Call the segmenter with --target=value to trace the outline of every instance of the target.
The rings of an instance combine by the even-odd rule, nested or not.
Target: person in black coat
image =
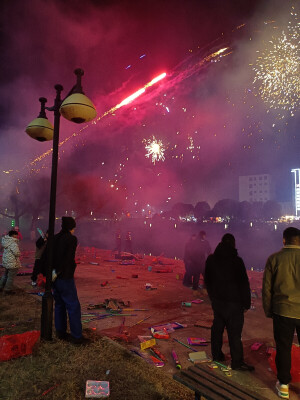
[[[82,336],[81,309],[74,278],[75,268],[76,270],[75,255],[77,244],[77,239],[74,235],[74,230],[76,226],[75,220],[71,217],[62,217],[62,228],[60,232],[54,236],[54,254],[53,265],[57,276],[53,283],[53,295],[55,302],[55,320],[56,336],[60,339],[69,341],[75,344],[84,344],[89,341]],[[67,335],[67,316],[68,314],[71,335]]]
[[[249,282],[245,266],[243,260],[238,255],[235,245],[235,237],[231,234],[225,234],[216,248],[214,253],[207,258],[205,270],[205,284],[211,303],[214,314],[213,324],[211,330],[211,348],[213,360],[221,362],[226,359],[222,351],[223,338],[223,334],[225,327],[227,330],[231,356],[231,365],[232,369],[244,371],[253,371],[254,367],[245,363],[243,355],[243,347],[241,337],[244,321],[244,312],[250,308],[251,304],[251,295]]]

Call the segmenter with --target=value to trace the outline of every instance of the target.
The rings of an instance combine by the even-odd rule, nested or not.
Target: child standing
[[[3,290],[5,294],[12,294],[16,293],[12,290],[13,282],[18,270],[21,266],[20,259],[20,251],[18,243],[19,242],[18,237],[18,232],[12,229],[9,233],[2,238],[2,246],[4,249],[2,259],[2,263],[4,268],[4,272],[0,280],[0,290]]]

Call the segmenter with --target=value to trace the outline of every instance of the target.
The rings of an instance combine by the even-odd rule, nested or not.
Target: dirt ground
[[[92,329],[101,336],[106,336],[117,341],[129,349],[140,349],[140,341],[138,336],[151,336],[150,328],[156,325],[177,322],[185,327],[171,331],[169,339],[156,339],[157,346],[161,353],[166,357],[167,361],[161,369],[165,374],[172,376],[177,371],[170,352],[175,349],[183,369],[193,364],[189,360],[189,355],[192,351],[177,341],[187,344],[187,337],[195,337],[210,340],[210,328],[212,320],[212,312],[208,297],[204,293],[194,296],[192,290],[182,285],[182,278],[184,271],[184,266],[182,260],[167,259],[162,257],[144,256],[134,261],[133,265],[125,261],[116,260],[113,254],[109,251],[92,248],[79,248],[77,254],[76,284],[82,308],[83,327]],[[243,333],[243,342],[246,361],[255,366],[254,373],[232,371],[232,377],[227,378],[238,382],[246,388],[256,391],[270,400],[278,398],[274,391],[276,376],[269,366],[267,352],[268,347],[274,346],[271,319],[265,318],[261,303],[261,294],[262,272],[249,271],[249,278],[253,296],[251,309],[245,315],[245,323]],[[43,289],[31,287],[29,272],[32,268],[33,258],[33,251],[27,251],[23,255],[21,271],[25,274],[17,276],[16,281],[17,286],[35,295]],[[100,319],[100,314],[108,312],[100,306],[107,299],[116,299],[125,303],[122,315],[109,316]],[[291,385],[290,400],[300,399],[300,383]],[[230,357],[226,334],[224,335],[224,352],[226,356],[226,364],[230,364]],[[198,350],[206,352],[210,357],[210,344],[206,346],[193,347]],[[261,342],[262,346],[257,351],[251,350],[251,345],[256,342]],[[197,303],[191,302],[198,299],[204,301]],[[147,289],[146,284],[150,284],[153,288]],[[186,306],[183,302],[192,304]],[[215,372],[223,374],[220,370]],[[94,307],[98,304],[100,308]]]

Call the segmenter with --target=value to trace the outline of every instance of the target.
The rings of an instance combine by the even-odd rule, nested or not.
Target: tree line
[[[233,220],[239,221],[264,220],[266,221],[275,220],[282,216],[282,207],[278,202],[271,200],[264,202],[255,202],[251,203],[247,201],[238,202],[237,200],[231,199],[221,199],[223,200],[218,200],[212,209],[206,201],[199,202],[194,206],[191,204],[182,203],[178,202],[172,206],[171,210],[165,212],[161,214],[161,217],[178,219],[181,218],[188,218],[193,217],[199,221],[208,220],[210,219],[221,218],[228,221]]]

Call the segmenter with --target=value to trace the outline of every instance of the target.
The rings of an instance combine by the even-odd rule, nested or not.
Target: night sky
[[[40,143],[31,139],[25,132],[26,125],[38,116],[41,96],[48,98],[48,106],[52,105],[55,95],[54,84],[62,83],[65,96],[75,82],[74,68],[80,67],[84,70],[83,85],[84,92],[95,104],[98,114],[94,123],[76,125],[62,118],[60,136],[61,142],[75,134],[60,147],[59,174],[60,188],[70,179],[78,185],[78,191],[83,181],[90,182],[88,189],[93,196],[110,195],[120,203],[125,210],[140,210],[149,204],[155,211],[168,209],[177,202],[195,203],[207,200],[212,208],[217,200],[225,198],[238,199],[238,176],[270,173],[276,181],[276,201],[291,201],[292,168],[300,167],[299,112],[299,23],[296,15],[299,11],[299,1],[250,0],[163,0],[75,1],[43,0],[13,1],[5,0],[1,15],[1,57],[0,172],[1,199],[11,191],[18,179],[33,181],[38,176],[50,176],[51,157],[45,157],[29,166],[31,162],[51,148],[51,142]],[[262,94],[260,86],[267,82],[256,80],[257,72],[276,67],[282,75],[280,68],[289,57],[298,60],[298,71],[284,71],[283,86],[276,97],[270,88]],[[114,110],[115,106],[163,72],[167,74],[165,78],[145,90],[145,93],[129,104]],[[163,144],[165,161],[152,162],[146,155],[146,147],[154,138]],[[287,50],[278,47],[283,37],[286,43],[293,43]],[[52,112],[47,113],[49,120],[53,121]],[[213,54],[226,48],[219,56]]]

